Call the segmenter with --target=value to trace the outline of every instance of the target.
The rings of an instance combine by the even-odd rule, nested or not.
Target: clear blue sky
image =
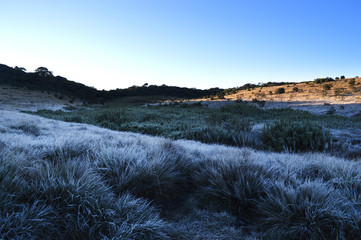
[[[224,88],[240,86],[246,83],[255,83],[273,81],[305,81],[320,77],[344,75],[348,77],[361,76],[361,0],[239,0],[235,1],[191,0],[89,0],[85,1],[75,0],[54,1],[50,0],[0,0],[0,62],[13,67],[17,65],[31,71],[40,66],[45,66],[55,74],[100,89],[126,88],[132,85],[161,84],[201,88],[220,87]]]

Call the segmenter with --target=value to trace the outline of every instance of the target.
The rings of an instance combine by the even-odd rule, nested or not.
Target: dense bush
[[[276,122],[272,124],[266,124],[263,130],[261,138],[265,146],[270,149],[279,152],[284,151],[295,152],[318,151],[323,151],[329,148],[331,143],[331,136],[329,132],[318,125],[310,122],[298,122],[287,120],[276,121]]]
[[[281,94],[285,93],[285,88],[277,88],[275,92],[277,94]]]
[[[326,82],[330,82],[335,80],[334,79],[330,77],[325,77],[327,78],[318,78],[314,80],[314,83],[319,84]]]

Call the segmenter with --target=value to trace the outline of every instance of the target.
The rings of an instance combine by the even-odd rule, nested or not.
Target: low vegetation
[[[309,122],[301,122],[286,120],[282,120],[271,124],[266,124],[263,131],[261,138],[266,147],[267,147],[271,150],[279,152],[283,151],[290,152],[320,151],[324,151],[331,147],[331,139],[330,132],[322,128],[322,126]]]
[[[350,118],[330,114],[322,116],[317,116],[307,112],[289,109],[261,109],[265,102],[254,99],[253,103],[241,102],[226,105],[220,108],[210,108],[200,103],[191,104],[187,103],[175,103],[167,105],[161,105],[149,106],[125,104],[109,105],[69,111],[62,111],[38,110],[35,114],[46,117],[69,122],[86,123],[108,128],[113,130],[134,132],[156,136],[161,136],[173,139],[187,139],[210,143],[222,144],[234,146],[247,146],[257,149],[280,151],[286,150],[299,152],[318,151],[322,152],[326,151],[339,156],[345,156],[347,152],[333,149],[331,139],[336,140],[328,130],[333,129],[360,128],[361,122],[359,118]]]
[[[343,138],[344,133],[335,136],[330,133],[361,129],[360,116],[344,117],[335,115],[336,108],[328,102],[324,104],[329,107],[328,114],[320,116],[290,109],[265,109],[265,98],[271,95],[280,99],[309,91],[326,94],[332,91],[338,98],[359,90],[359,78],[335,81],[331,78],[321,78],[301,86],[291,83],[247,84],[241,87],[223,91],[219,89],[201,90],[162,86],[142,86],[103,92],[55,76],[43,66],[32,73],[25,73],[25,68],[0,66],[0,81],[13,84],[25,84],[28,89],[51,90],[60,99],[88,98],[103,104],[78,106],[69,105],[62,110],[19,113],[14,111],[0,111],[0,239],[249,239],[361,239],[361,191],[360,140]],[[251,102],[238,101],[215,108],[207,107],[207,103],[174,102],[162,105],[142,105],[145,99],[153,98],[155,93],[163,99],[169,93],[174,96],[186,98],[207,94],[214,99],[224,99],[240,90],[250,92]]]
[[[236,239],[358,239],[361,235],[361,182],[359,162],[345,160],[323,154],[267,153],[246,148],[237,148],[180,140],[176,141],[132,133],[118,132],[83,124],[61,122],[20,113],[0,111],[0,238],[5,239]],[[222,110],[224,114],[249,107],[247,104],[235,107],[231,106]]]

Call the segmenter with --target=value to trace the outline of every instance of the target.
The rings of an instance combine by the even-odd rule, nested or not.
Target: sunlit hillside
[[[310,101],[320,103],[328,102],[332,104],[341,103],[361,103],[361,78],[356,77],[354,78],[348,78],[322,82],[321,80],[310,81],[308,82],[288,84],[276,86],[251,88],[246,90],[241,90],[234,94],[226,95],[225,98],[234,100],[241,99],[251,101],[255,98],[259,100],[287,102],[298,101],[304,102],[305,101]],[[284,93],[281,89],[284,89]]]

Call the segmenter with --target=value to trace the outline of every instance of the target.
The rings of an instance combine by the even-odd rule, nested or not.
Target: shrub
[[[299,90],[299,88],[298,87],[294,87],[292,90],[294,91],[292,92],[298,92]]]
[[[285,93],[285,88],[277,88],[275,92],[277,94],[281,94]]]
[[[327,114],[334,114],[336,111],[337,110],[333,107],[331,107],[327,112]]]
[[[334,81],[334,79],[329,77],[325,77],[327,78],[318,78],[314,80],[314,83],[319,84],[326,82]]]
[[[343,88],[335,88],[334,91],[335,96],[340,96],[345,93],[345,90],[347,89]]]
[[[323,86],[323,90],[326,91],[331,90],[332,86],[332,84],[324,84]]]
[[[343,75],[339,78],[341,79],[345,79],[345,76]]]
[[[97,123],[108,122],[114,123],[114,124],[118,126],[126,122],[127,120],[127,116],[125,112],[126,111],[114,109],[107,109],[105,110],[104,110],[97,112],[95,117],[94,118]]]
[[[79,116],[74,116],[70,117],[66,117],[65,116],[64,121],[68,122],[72,122],[81,123],[83,122],[82,118]]]
[[[266,124],[264,128],[262,133],[261,138],[264,144],[268,149],[280,152],[283,151],[295,152],[318,151],[322,151],[328,148],[331,143],[331,136],[329,131],[325,130],[320,126],[316,124],[309,122],[295,122],[288,120],[282,120],[276,122],[272,124]]]
[[[353,78],[349,80],[348,84],[351,85],[355,85],[356,81],[355,83],[355,78]]]

